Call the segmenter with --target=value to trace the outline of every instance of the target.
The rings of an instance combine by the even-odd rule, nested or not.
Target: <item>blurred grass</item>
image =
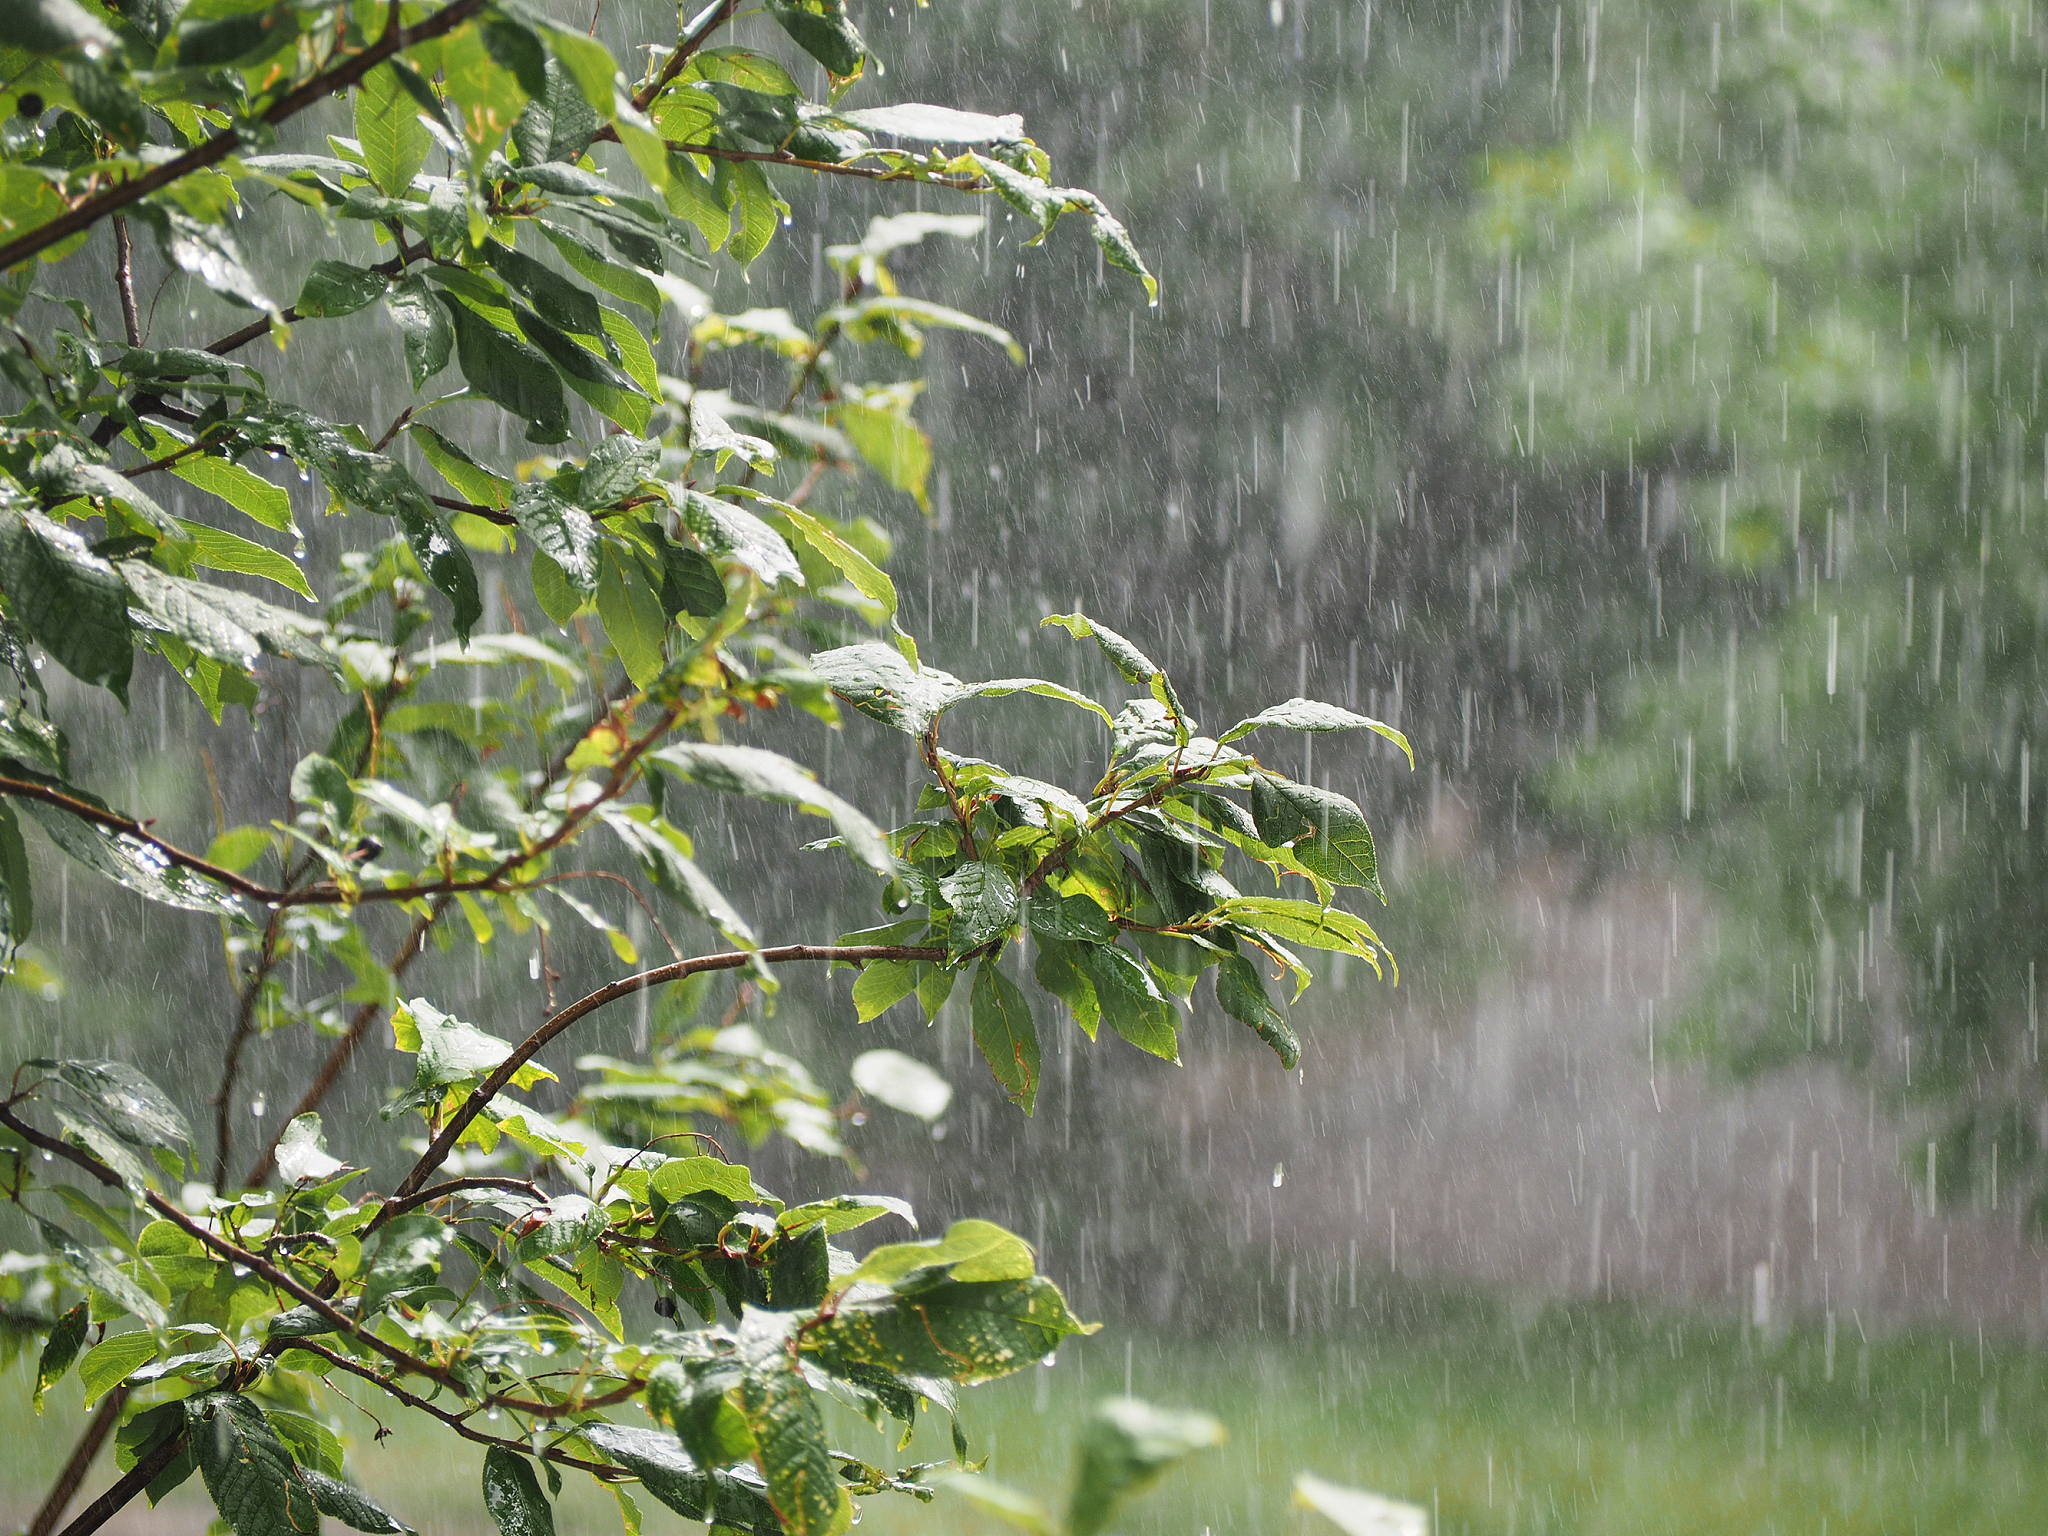
[[[969,1394],[966,1427],[992,1475],[1057,1502],[1072,1471],[1074,1429],[1093,1402],[1125,1390],[1162,1405],[1202,1407],[1227,1425],[1230,1443],[1178,1470],[1127,1508],[1115,1527],[1128,1535],[1308,1531],[1307,1519],[1287,1507],[1298,1470],[1412,1500],[1437,1513],[1440,1536],[1804,1533],[1850,1536],[2048,1530],[2048,1354],[2013,1343],[1926,1330],[1865,1339],[1852,1315],[1810,1322],[1773,1337],[1722,1319],[1605,1305],[1539,1306],[1467,1289],[1405,1284],[1338,1298],[1333,1327],[1312,1336],[1230,1331],[1198,1322],[1186,1336],[1105,1333],[1068,1344],[1058,1363]],[[426,1536],[487,1536],[476,1448],[402,1415],[384,1446],[371,1444],[368,1422],[347,1409],[351,1472]],[[7,1374],[0,1430],[17,1453],[0,1457],[0,1505],[18,1529],[65,1450],[78,1416],[75,1382],[55,1390],[48,1418],[33,1419],[19,1365]],[[1004,1529],[943,1493],[931,1507],[894,1497],[869,1500],[861,1530],[881,1536],[975,1536]],[[835,1414],[834,1444],[868,1460],[900,1463],[949,1455],[943,1416],[926,1423],[907,1453],[850,1413]],[[613,1497],[572,1473],[559,1510],[562,1536],[608,1536],[621,1528]],[[199,1533],[211,1515],[195,1482],[154,1514],[132,1509],[106,1531]],[[699,1530],[642,1497],[648,1535]]]

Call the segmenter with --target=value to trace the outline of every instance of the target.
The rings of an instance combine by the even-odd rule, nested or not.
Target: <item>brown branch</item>
[[[124,208],[190,174],[215,165],[242,148],[242,136],[233,129],[224,129],[198,146],[140,176],[130,177],[80,202],[68,212],[0,246],[0,270],[11,268],[58,244]],[[455,0],[411,28],[388,26],[376,42],[335,67],[313,76],[273,103],[260,117],[271,128],[363,79],[371,70],[412,44],[449,33],[483,8],[484,0]]]
[[[289,893],[272,890],[181,849],[148,831],[147,824],[91,804],[44,784],[0,776],[0,794],[47,803],[78,818],[133,837],[157,850],[175,865],[192,870],[239,894],[267,905],[276,905]]]
[[[256,1005],[264,985],[279,960],[278,942],[284,914],[283,909],[273,909],[264,929],[260,954],[239,999],[235,1023],[223,1061],[221,1079],[214,1099],[216,1142],[211,1178],[216,1192],[225,1191],[232,1151],[232,1104],[243,1052],[255,1028]]]
[[[130,1471],[89,1506],[62,1532],[60,1536],[90,1536],[145,1489],[184,1451],[189,1432],[180,1432],[170,1436],[138,1461]]]
[[[409,1392],[390,1379],[336,1351],[308,1339],[293,1340],[291,1347],[321,1358],[334,1367],[371,1383],[405,1405],[426,1412],[463,1437],[479,1444],[502,1447],[526,1455],[535,1454],[530,1442],[493,1436],[473,1429],[464,1414],[458,1414]],[[628,1475],[619,1467],[587,1461],[551,1447],[539,1453],[541,1458],[589,1472],[608,1481],[620,1480]]]
[[[740,0],[724,0],[693,31],[681,37],[675,50],[669,55],[659,76],[632,97],[635,109],[644,112],[661,91],[678,75],[692,56],[703,47],[717,30],[730,22],[739,9]]]
[[[124,1384],[113,1389],[104,1400],[76,1444],[45,1500],[26,1529],[25,1536],[51,1536],[84,1479],[99,1451],[120,1420],[130,1389]]]
[[[370,1002],[360,1006],[322,1064],[308,1088],[288,1115],[280,1118],[278,1130],[253,1167],[245,1182],[251,1188],[264,1186],[275,1169],[277,1151],[285,1128],[300,1115],[317,1111],[382,1011],[382,1003]],[[395,982],[421,953],[425,937],[435,921],[442,915],[452,898],[442,897],[434,903],[429,913],[417,916],[389,966]]]
[[[138,348],[142,345],[142,334],[133,281],[132,247],[128,223],[125,217],[117,215],[113,220],[116,248],[116,275],[126,338],[130,346]],[[31,1536],[47,1536],[46,1532],[32,1531]]]
[[[617,1000],[697,973],[738,969],[756,961],[771,965],[802,961],[851,962],[892,959],[940,962],[947,958],[944,949],[885,945],[789,945],[755,951],[732,951],[696,957],[616,980],[557,1011],[515,1048],[463,1102],[394,1192],[393,1203],[417,1192],[445,1160],[471,1122],[535,1054],[580,1019]],[[385,1221],[384,1211],[365,1230],[365,1237]]]
[[[473,1190],[491,1189],[527,1195],[539,1202],[548,1199],[541,1189],[530,1181],[507,1177],[478,1175],[454,1178],[429,1187],[403,1199],[386,1203],[394,1216],[442,1198]]]

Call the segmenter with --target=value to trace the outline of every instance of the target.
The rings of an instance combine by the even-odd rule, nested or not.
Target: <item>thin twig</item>
[[[722,0],[715,8],[705,13],[694,28],[680,38],[677,48],[669,55],[659,76],[633,96],[633,104],[637,110],[644,112],[654,99],[681,71],[691,57],[705,45],[716,31],[730,22],[739,9],[741,0]],[[596,19],[593,13],[593,29]]]
[[[125,217],[116,215],[113,222],[116,247],[116,274],[126,338],[130,346],[139,348],[142,344],[142,334],[133,281],[132,247],[128,223]],[[46,1536],[46,1533],[33,1533],[33,1536]]]
[[[394,1201],[415,1193],[444,1161],[470,1123],[510,1081],[519,1069],[551,1041],[586,1015],[624,997],[698,973],[737,969],[756,962],[774,965],[801,961],[856,962],[885,959],[942,962],[947,958],[944,949],[893,945],[791,945],[753,951],[733,951],[697,957],[619,979],[554,1013],[524,1041],[465,1099],[394,1192]],[[373,1232],[386,1218],[382,1211],[363,1233]]]

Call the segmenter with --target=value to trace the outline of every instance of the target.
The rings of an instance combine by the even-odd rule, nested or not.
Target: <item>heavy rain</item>
[[[2028,0],[1067,0],[778,0],[682,15],[631,0],[499,0],[338,87],[387,7],[0,0],[0,249],[11,354],[0,383],[0,1014],[14,1086],[0,1121],[0,1519],[32,1536],[414,1529],[437,1536],[846,1529],[898,1532],[1888,1533],[2048,1529],[2048,1116],[2040,1057],[2048,630],[2048,15]],[[872,1342],[927,1289],[1017,1282],[1061,1324],[889,1352]],[[232,154],[127,203],[123,187],[226,133]],[[900,1257],[993,1223],[1025,1258]],[[820,1451],[792,1471],[774,1392],[800,1394]],[[280,1468],[233,1492],[228,1426]],[[541,1029],[515,1103],[488,1074]],[[504,1186],[417,1205],[427,1175]],[[684,1253],[685,1200],[724,1202]]]

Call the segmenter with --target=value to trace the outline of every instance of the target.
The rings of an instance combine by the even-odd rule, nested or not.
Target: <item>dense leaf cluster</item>
[[[769,0],[768,16],[827,76],[826,100],[806,100],[784,62],[719,39],[739,7],[717,0],[630,80],[605,46],[520,0],[380,5],[11,1],[0,7],[0,270],[12,410],[0,429],[0,767],[0,952],[18,980],[32,975],[35,892],[24,819],[73,861],[151,901],[219,922],[235,989],[210,1150],[159,1086],[120,1061],[27,1060],[0,1105],[0,1173],[43,1245],[0,1270],[7,1339],[42,1338],[34,1396],[75,1376],[98,1417],[37,1525],[51,1531],[108,1435],[123,1477],[68,1528],[76,1536],[197,1474],[236,1536],[408,1529],[346,1480],[329,1394],[381,1394],[484,1446],[483,1502],[505,1536],[548,1536],[562,1467],[612,1486],[630,1531],[641,1495],[723,1531],[843,1533],[860,1494],[931,1495],[939,1467],[872,1465],[830,1444],[826,1402],[902,1427],[1086,1333],[1026,1243],[985,1221],[854,1252],[848,1235],[913,1212],[885,1195],[784,1203],[717,1136],[846,1155],[832,1096],[737,1015],[699,1025],[708,978],[729,970],[766,990],[783,963],[852,964],[863,1020],[914,991],[929,1012],[968,976],[976,1038],[998,1080],[1028,1111],[1040,1060],[1032,999],[1002,966],[1027,941],[1036,981],[1092,1038],[1101,1024],[1169,1060],[1199,977],[1292,1066],[1300,1050],[1261,973],[1308,979],[1299,946],[1383,960],[1372,928],[1333,901],[1339,886],[1380,893],[1373,838],[1354,802],[1274,773],[1240,744],[1257,729],[1398,731],[1300,698],[1204,737],[1160,667],[1084,614],[1056,617],[1139,692],[1118,709],[1038,679],[966,683],[924,664],[901,626],[883,532],[806,508],[824,476],[865,467],[922,503],[931,447],[910,413],[919,381],[864,382],[857,348],[879,342],[914,360],[937,328],[1022,350],[1001,328],[900,292],[889,263],[921,240],[984,236],[971,215],[900,212],[826,253],[841,291],[807,322],[777,308],[722,314],[682,272],[758,256],[789,216],[768,167],[998,194],[1043,231],[1077,211],[1110,260],[1152,283],[1123,229],[1093,194],[1059,186],[1020,121],[919,104],[853,106],[867,51],[841,0]],[[211,713],[258,706],[282,666],[329,679],[346,707],[324,744],[292,765],[280,818],[225,805],[211,846],[188,849],[79,781],[59,717],[85,688],[118,697],[161,666]],[[768,943],[695,858],[725,796],[797,807],[879,883],[889,924],[828,943]],[[792,758],[736,739],[759,712],[792,706],[836,727],[845,705],[914,737],[931,780],[912,823],[886,831]],[[316,415],[235,354],[309,322],[376,323],[396,328],[414,402],[383,428]],[[1109,728],[1106,771],[1081,793],[943,749],[940,716],[965,700],[1026,692],[1066,700]],[[505,1039],[401,985],[422,951],[529,944],[551,1013],[521,1040]],[[1079,1534],[1215,1426],[1125,1403],[1090,1427],[1067,1525]],[[382,1022],[412,1075],[383,1108],[411,1164],[387,1190],[326,1147],[319,1107]],[[331,1036],[329,1056],[240,1178],[230,1120],[246,1052],[292,1026]],[[259,317],[207,346],[150,345],[135,299],[133,234],[144,225],[175,269]],[[567,1111],[542,1109],[543,1050],[606,1004],[663,988],[646,1060],[587,1056]],[[344,557],[317,616],[254,590],[315,596],[290,497],[265,461],[318,478],[333,514],[389,520],[389,534]],[[318,235],[295,302],[280,305],[243,255],[232,223],[256,195]],[[547,938],[565,918],[605,936],[619,977],[557,1008]],[[853,1077],[878,1102],[934,1117],[950,1089],[914,1058],[871,1051]],[[61,263],[90,240],[112,238],[123,331],[104,334]],[[546,454],[498,465],[462,427],[474,409],[508,413]],[[788,377],[765,403],[706,384],[708,365],[743,350]],[[288,147],[285,124],[345,92],[355,133]],[[681,313],[689,377],[659,374],[648,335]],[[1232,849],[1295,887],[1247,896],[1223,873]],[[526,575],[499,631],[482,579],[518,559]],[[631,901],[673,956],[648,968],[619,912]],[[701,922],[725,947],[687,957],[664,922]],[[407,919],[398,947],[380,951],[364,919],[382,909]]]

